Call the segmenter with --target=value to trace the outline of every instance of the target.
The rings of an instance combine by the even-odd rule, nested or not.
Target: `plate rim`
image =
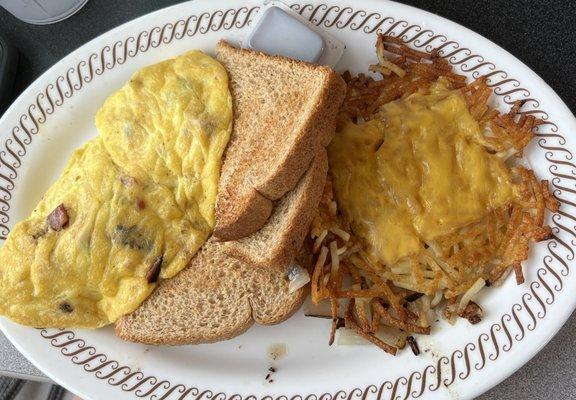
[[[363,6],[362,4],[357,5],[353,8],[342,5],[329,5],[321,2],[315,1],[315,5],[310,5],[309,19],[318,25],[325,24],[325,26],[330,27],[334,26],[339,29],[345,29],[353,25],[351,29],[356,30],[363,29],[365,33],[374,33],[385,23],[387,18],[383,17],[383,14],[377,13],[369,13],[364,10],[362,10]],[[411,34],[411,37],[406,36],[406,40],[410,43],[415,44],[417,48],[419,42],[421,47],[427,48],[433,43],[432,39],[437,40],[442,36],[448,41],[458,44],[458,47],[454,49],[454,53],[444,56],[450,58],[454,57],[458,55],[466,54],[467,49],[471,53],[462,58],[456,59],[456,65],[464,64],[467,69],[463,72],[474,72],[486,67],[490,64],[496,69],[496,65],[490,62],[486,62],[484,57],[472,52],[470,50],[461,46],[451,38],[449,39],[442,35],[435,35],[431,30],[422,28],[420,25],[414,24],[410,25],[409,22],[400,20],[396,21],[392,20],[394,25],[393,30],[399,27],[402,29],[398,36],[402,36]],[[61,101],[65,104],[65,94],[70,93],[70,97],[74,94],[74,90],[77,89],[76,91],[81,90],[83,86],[83,82],[88,83],[96,77],[92,74],[101,75],[108,69],[113,69],[116,63],[123,64],[126,60],[128,56],[133,57],[137,55],[138,51],[133,55],[129,54],[128,48],[129,42],[127,37],[124,41],[125,46],[123,54],[124,58],[116,58],[122,54],[116,54],[116,43],[111,47],[108,45],[103,48],[101,53],[102,57],[102,66],[101,73],[99,74],[97,70],[93,71],[92,58],[92,54],[88,58],[88,62],[84,61],[84,65],[80,64],[83,62],[78,63],[76,70],[72,72],[73,75],[76,71],[80,80],[74,81],[74,76],[70,76],[71,71],[75,68],[68,69],[65,74],[60,75],[56,82],[56,86],[58,90],[62,90],[58,84],[60,83],[64,84],[67,83],[68,85],[69,92],[64,91],[64,95],[60,94]],[[11,113],[23,106],[21,104],[26,102],[25,98],[27,98],[35,89],[36,84],[46,80],[52,73],[62,66],[66,65],[66,62],[76,55],[82,54],[82,49],[84,49],[105,36],[110,35],[115,31],[123,29],[128,25],[137,24],[137,21],[146,19],[150,19],[151,15],[167,12],[167,10],[174,8],[174,9],[188,5],[192,3],[183,3],[164,8],[134,19],[123,24],[95,38],[72,52],[57,63],[34,81],[18,98],[8,109],[0,121],[1,126]],[[197,18],[196,22],[197,22],[195,34],[198,32],[204,33],[212,31],[215,32],[224,28],[224,30],[229,30],[233,28],[242,28],[248,23],[251,15],[258,6],[254,6],[249,9],[244,6],[234,8],[230,8],[224,11],[220,10],[213,10],[207,19],[203,19],[202,17]],[[571,112],[559,96],[533,71],[520,60],[488,39],[474,32],[469,29],[438,15],[410,6],[394,2],[388,1],[388,3],[392,3],[396,7],[402,11],[407,10],[406,16],[410,15],[410,11],[433,17],[442,22],[443,21],[459,31],[463,31],[470,35],[480,42],[488,43],[496,49],[504,54],[514,61],[514,63],[522,66],[524,70],[528,71],[532,76],[532,78],[537,78],[539,85],[550,92],[550,93],[554,98],[554,105],[561,105],[566,109],[561,111],[562,114],[570,115],[574,120],[574,117]],[[539,341],[536,350],[529,351],[522,355],[514,362],[515,366],[507,370],[505,374],[499,374],[498,379],[494,379],[487,383],[476,388],[476,391],[473,390],[469,391],[475,395],[484,392],[502,381],[516,371],[530,359],[536,355],[549,341],[558,331],[563,324],[570,316],[576,304],[573,300],[570,310],[571,311],[562,313],[562,318],[558,319],[559,323],[554,323],[554,327],[545,332],[547,333],[543,339]],[[175,33],[179,23],[172,23],[168,22],[161,28],[157,27],[152,29],[151,32],[155,32],[160,35],[160,39],[157,45],[168,44],[175,38],[179,39]],[[24,349],[20,344],[16,338],[9,334],[2,320],[0,320],[0,327],[4,333],[9,339],[18,349],[22,353],[47,375],[52,379],[60,383],[60,379],[56,378],[52,373],[35,362],[34,356]],[[375,388],[379,385],[381,389],[385,384],[390,383],[390,389],[393,390],[391,397],[394,398],[397,392],[398,385],[401,384],[401,379],[406,380],[406,385],[410,384],[411,385],[414,379],[418,380],[419,378],[414,378],[419,371],[415,371],[410,374],[410,378],[398,377],[394,385],[390,382],[385,382],[378,385],[371,385]],[[504,91],[496,94],[503,97],[506,103],[506,96],[510,96],[517,93],[521,93],[524,89],[529,94],[530,90],[514,85],[512,81],[520,82],[512,78],[511,78],[504,84],[508,86],[509,90]],[[44,123],[38,118],[38,114],[29,114],[34,112],[29,108],[35,104],[33,103],[28,108],[28,114],[32,120],[35,115],[36,119],[32,125],[21,125],[21,132],[25,131],[30,137],[30,143],[32,135],[34,135],[33,128],[35,124],[38,129],[38,123]],[[561,145],[553,148],[555,150],[559,150],[557,149],[567,143],[565,139],[558,131],[558,126],[550,121],[547,121],[548,127],[552,129],[548,133],[548,138],[557,137]],[[69,332],[74,333],[73,331],[62,331],[56,336],[52,337],[49,332],[40,330],[42,336],[50,340],[51,344],[53,339],[69,335]],[[108,47],[109,51],[114,53],[112,67],[108,68],[105,62],[104,53],[104,49]],[[466,358],[466,363],[468,363],[468,351],[474,351],[469,349],[469,344],[465,345],[464,352],[456,349],[452,354],[452,365],[454,365],[454,358],[457,351],[460,351],[461,357],[459,358]],[[9,222],[3,218],[5,217],[10,218],[6,213],[7,209],[2,209],[0,212],[1,219],[0,220],[0,229],[8,228],[4,224]],[[82,71],[85,71],[88,66],[91,74],[90,80],[86,81],[82,76]],[[36,95],[37,107],[38,108],[42,109],[42,118],[46,119],[45,111],[40,105],[38,98]],[[239,11],[243,9],[247,10],[247,14],[244,14],[245,19],[242,24],[237,18],[242,18],[242,13]],[[154,33],[147,35],[149,47],[153,45],[153,37]],[[136,49],[140,49],[140,38],[145,36],[141,36],[144,31],[141,31],[138,35],[138,40],[136,43]],[[424,42],[418,41],[422,37],[426,38],[426,31],[430,32],[433,36],[433,38],[429,37]],[[363,394],[368,394],[368,392],[381,396],[380,392],[374,393],[369,387],[364,390]],[[340,21],[342,25],[337,25],[341,17],[351,17],[348,21],[344,22]],[[308,4],[299,6],[302,8],[296,11],[306,12]],[[330,20],[330,13],[336,10],[337,15],[335,19]],[[164,33],[171,33],[171,39],[166,43]],[[208,23],[205,27],[206,31],[202,32],[202,28],[198,25],[204,22]],[[466,63],[471,63],[480,60],[482,60],[475,66],[473,65],[469,67]],[[437,370],[441,370],[442,358],[438,361]],[[347,397],[351,397],[357,389],[352,389]],[[412,390],[407,385],[407,390],[406,395],[411,394]],[[424,383],[422,384],[423,390],[420,394],[424,393],[425,387],[425,381],[419,380]],[[539,298],[537,291],[532,288],[532,293]],[[257,398],[264,398],[267,396],[260,394],[254,397]],[[507,72],[504,72],[504,80],[510,76]],[[539,111],[547,115],[543,110],[530,110],[534,113]],[[566,149],[560,150],[567,152],[572,158],[572,153]],[[376,25],[370,27],[369,23],[376,21]],[[456,373],[452,373],[454,378],[450,384],[452,384],[456,378]],[[16,136],[26,144],[26,140],[22,140],[23,136]],[[437,390],[440,385],[440,378],[438,378],[438,384],[435,390]],[[6,198],[0,200],[1,203],[7,203]],[[481,348],[482,341],[479,337],[478,343]],[[492,335],[494,338],[494,324],[492,327]],[[351,10],[351,13],[344,12],[347,8]],[[219,26],[213,25],[220,19]],[[316,20],[313,19],[318,15],[323,15]],[[424,370],[424,375],[428,370],[428,365]],[[382,1],[377,4],[386,4],[386,1]],[[0,231],[0,236],[3,236],[4,230]],[[188,19],[189,21],[195,14],[191,14],[191,15]],[[376,19],[375,15],[380,15],[380,19]],[[53,107],[52,112],[46,114],[50,114],[55,111],[55,107]],[[494,84],[494,87],[505,87]],[[572,251],[570,246],[565,245],[568,249]],[[6,165],[6,162],[2,159],[2,164]],[[503,321],[501,318],[503,327],[506,327]],[[48,89],[46,89],[46,96],[48,96]],[[543,284],[546,285],[546,281],[542,280]],[[183,35],[184,38],[186,30],[185,28]],[[14,149],[9,153],[14,154]],[[510,82],[514,88],[510,88]],[[472,372],[468,370],[468,374],[466,377]],[[537,141],[546,140],[541,138]],[[573,259],[566,258],[570,261],[573,261]],[[552,175],[556,175],[555,173],[551,171]],[[321,395],[317,397],[323,397],[326,395]],[[25,156],[25,149],[23,145],[24,154]],[[562,160],[555,160],[557,161],[566,162]],[[557,224],[558,224],[558,221],[552,221]],[[358,17],[358,22],[354,20]],[[407,25],[403,26],[402,22],[403,22]],[[74,85],[75,84],[79,85],[79,88]],[[336,399],[339,395],[334,395]],[[556,131],[552,130],[555,126]],[[548,159],[550,162],[554,162],[552,160]],[[142,52],[148,51],[148,47],[147,49]],[[15,135],[14,130],[11,132]],[[172,24],[172,28],[168,26]],[[482,63],[482,67],[478,66]],[[535,102],[539,104],[537,99]],[[542,278],[538,274],[538,278]],[[538,300],[542,303],[542,299]],[[574,164],[570,163],[575,168]],[[368,1],[364,3],[371,3]],[[157,32],[153,30],[158,29]],[[511,321],[513,319],[509,316]],[[355,27],[353,24],[356,22]],[[523,334],[521,341],[524,337]],[[236,399],[240,400],[241,397]],[[410,19],[408,16],[406,19]],[[186,23],[186,29],[188,26]],[[22,118],[20,120],[22,124]],[[534,330],[536,327],[534,324]]]

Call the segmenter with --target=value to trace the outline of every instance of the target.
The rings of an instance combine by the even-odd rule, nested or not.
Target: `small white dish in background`
[[[242,44],[243,47],[273,55],[278,55],[329,66],[334,68],[342,56],[345,48],[344,44],[329,34],[327,30],[319,28],[295,12],[291,8],[281,1],[274,0],[265,3],[260,9],[251,24],[251,29]]]
[[[324,42],[323,38],[308,26],[297,19],[290,16],[287,12],[276,6],[260,11],[264,14],[249,36],[246,42],[247,46],[254,50],[263,52],[273,55],[279,55],[297,59],[309,62],[316,62],[320,57],[324,49]]]

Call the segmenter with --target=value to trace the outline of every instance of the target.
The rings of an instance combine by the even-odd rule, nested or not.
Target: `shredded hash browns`
[[[373,265],[365,255],[362,243],[343,222],[334,198],[330,178],[326,184],[319,209],[311,228],[314,258],[311,282],[311,295],[313,303],[329,300],[332,320],[329,343],[333,343],[336,330],[344,325],[385,351],[393,355],[408,342],[416,355],[418,347],[412,334],[430,334],[432,321],[436,320],[435,309],[451,322],[459,316],[474,324],[481,320],[483,310],[472,299],[483,287],[500,284],[513,270],[518,284],[523,283],[522,261],[527,260],[530,243],[551,238],[551,228],[545,225],[545,210],[558,211],[558,203],[548,190],[548,181],[539,181],[532,171],[521,166],[512,167],[512,174],[520,189],[520,198],[501,208],[491,211],[480,221],[426,244],[424,251],[406,257],[392,266]],[[487,105],[492,93],[484,77],[467,84],[466,77],[455,73],[449,63],[435,52],[425,53],[410,48],[398,37],[379,35],[376,44],[378,64],[370,66],[369,70],[381,74],[381,79],[374,79],[363,74],[353,77],[347,71],[343,76],[349,88],[342,111],[355,122],[371,120],[384,104],[428,87],[440,77],[448,81],[451,89],[462,90],[471,114],[485,131],[484,144],[486,150],[505,159],[522,156],[523,150],[533,137],[533,129],[541,122],[533,116],[520,113],[523,103],[518,100],[505,115]],[[382,338],[382,331],[388,331],[388,341]]]

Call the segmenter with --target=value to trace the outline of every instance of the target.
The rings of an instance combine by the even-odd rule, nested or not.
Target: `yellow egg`
[[[75,152],[61,176],[48,191],[29,218],[17,224],[0,250],[0,313],[19,323],[39,327],[100,327],[137,308],[153,289],[156,278],[169,278],[181,271],[210,235],[214,224],[214,208],[222,156],[232,129],[232,106],[226,71],[218,62],[203,53],[196,51],[143,69],[135,74],[125,86],[108,98],[95,119],[100,136]],[[61,226],[62,214],[70,220]]]

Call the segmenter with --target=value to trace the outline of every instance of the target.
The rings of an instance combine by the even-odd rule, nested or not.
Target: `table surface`
[[[508,50],[528,65],[555,89],[572,110],[576,110],[576,41],[568,40],[576,23],[576,3],[569,0],[516,0],[503,2],[470,0],[451,1],[437,0],[405,0],[401,2],[439,14],[474,30]],[[20,50],[21,56],[15,83],[14,98],[44,71],[70,52],[103,32],[141,15],[178,2],[171,0],[129,0],[125,1],[107,0],[90,0],[80,12],[69,19],[57,24],[45,26],[32,26],[19,21],[0,8],[0,31]],[[521,393],[524,400],[551,399],[563,399],[576,397],[576,375],[562,372],[576,370],[576,358],[571,351],[566,351],[566,344],[576,339],[576,313],[551,342],[530,362],[508,379],[478,399],[516,400]],[[0,373],[28,377],[32,379],[46,379],[40,372],[18,353],[0,332]],[[553,384],[541,385],[542,380]]]

